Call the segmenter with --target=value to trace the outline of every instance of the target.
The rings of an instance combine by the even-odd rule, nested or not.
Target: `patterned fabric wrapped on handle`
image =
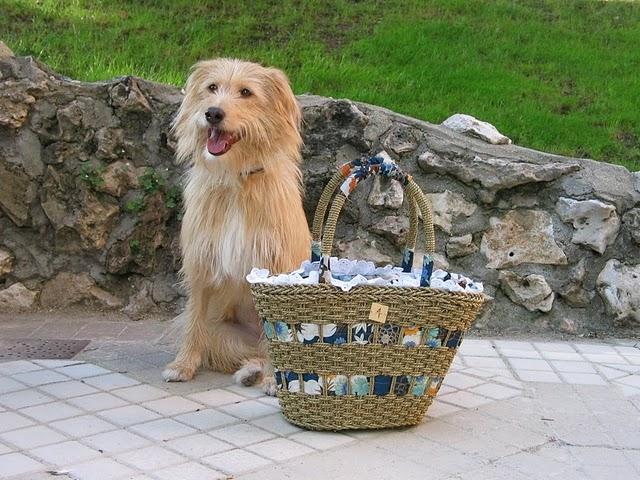
[[[381,175],[387,178],[397,180],[403,187],[409,200],[410,210],[410,225],[401,265],[404,272],[411,272],[418,232],[419,211],[423,220],[425,247],[420,286],[428,288],[433,268],[433,254],[435,250],[435,240],[431,207],[429,202],[411,176],[402,171],[396,163],[389,159],[381,156],[374,156],[369,158],[354,160],[341,166],[324,189],[315,212],[312,231],[312,244],[311,261],[320,261],[320,280],[322,284],[330,273],[330,256],[338,217],[347,198],[360,182],[372,175]],[[325,217],[328,206],[336,190],[338,190],[330,209],[325,223]]]

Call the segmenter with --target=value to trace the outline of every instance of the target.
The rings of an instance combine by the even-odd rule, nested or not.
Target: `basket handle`
[[[435,237],[430,203],[412,177],[404,172],[392,161],[379,156],[375,156],[368,159],[353,161],[342,166],[325,188],[322,194],[314,217],[312,251],[312,262],[320,258],[320,283],[326,280],[326,273],[330,271],[330,256],[338,217],[347,198],[360,182],[372,174],[382,175],[388,178],[398,180],[404,188],[410,202],[410,227],[407,244],[403,252],[402,270],[410,273],[413,262],[414,250],[417,236],[418,210],[422,213],[425,242],[425,251],[420,286],[429,286],[433,263],[432,255],[435,250]],[[325,212],[333,191],[339,186],[339,191],[335,196],[328,215],[321,243],[319,239]]]

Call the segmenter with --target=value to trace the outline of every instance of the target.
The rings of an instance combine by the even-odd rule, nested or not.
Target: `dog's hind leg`
[[[213,288],[193,288],[191,292],[185,313],[185,319],[182,343],[175,360],[166,367],[162,374],[163,378],[167,381],[187,381],[194,377],[196,371],[201,365],[208,346],[209,332],[208,326],[209,318],[209,304]]]

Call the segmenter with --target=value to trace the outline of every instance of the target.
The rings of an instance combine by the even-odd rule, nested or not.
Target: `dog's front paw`
[[[263,367],[261,363],[252,361],[249,361],[244,363],[242,367],[234,373],[233,378],[236,383],[246,386],[252,386],[259,382],[262,378],[263,372]]]
[[[195,373],[195,369],[186,367],[180,365],[175,363],[170,363],[165,369],[162,373],[163,379],[167,382],[181,382],[188,381],[192,379]]]
[[[262,383],[262,389],[265,394],[269,396],[276,396],[277,386],[275,378],[272,376],[268,376],[270,377],[265,377]]]

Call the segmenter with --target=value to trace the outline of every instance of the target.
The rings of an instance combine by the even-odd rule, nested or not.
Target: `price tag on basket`
[[[379,323],[384,323],[386,320],[388,312],[388,306],[382,304],[376,303],[372,303],[369,315],[369,320]]]

